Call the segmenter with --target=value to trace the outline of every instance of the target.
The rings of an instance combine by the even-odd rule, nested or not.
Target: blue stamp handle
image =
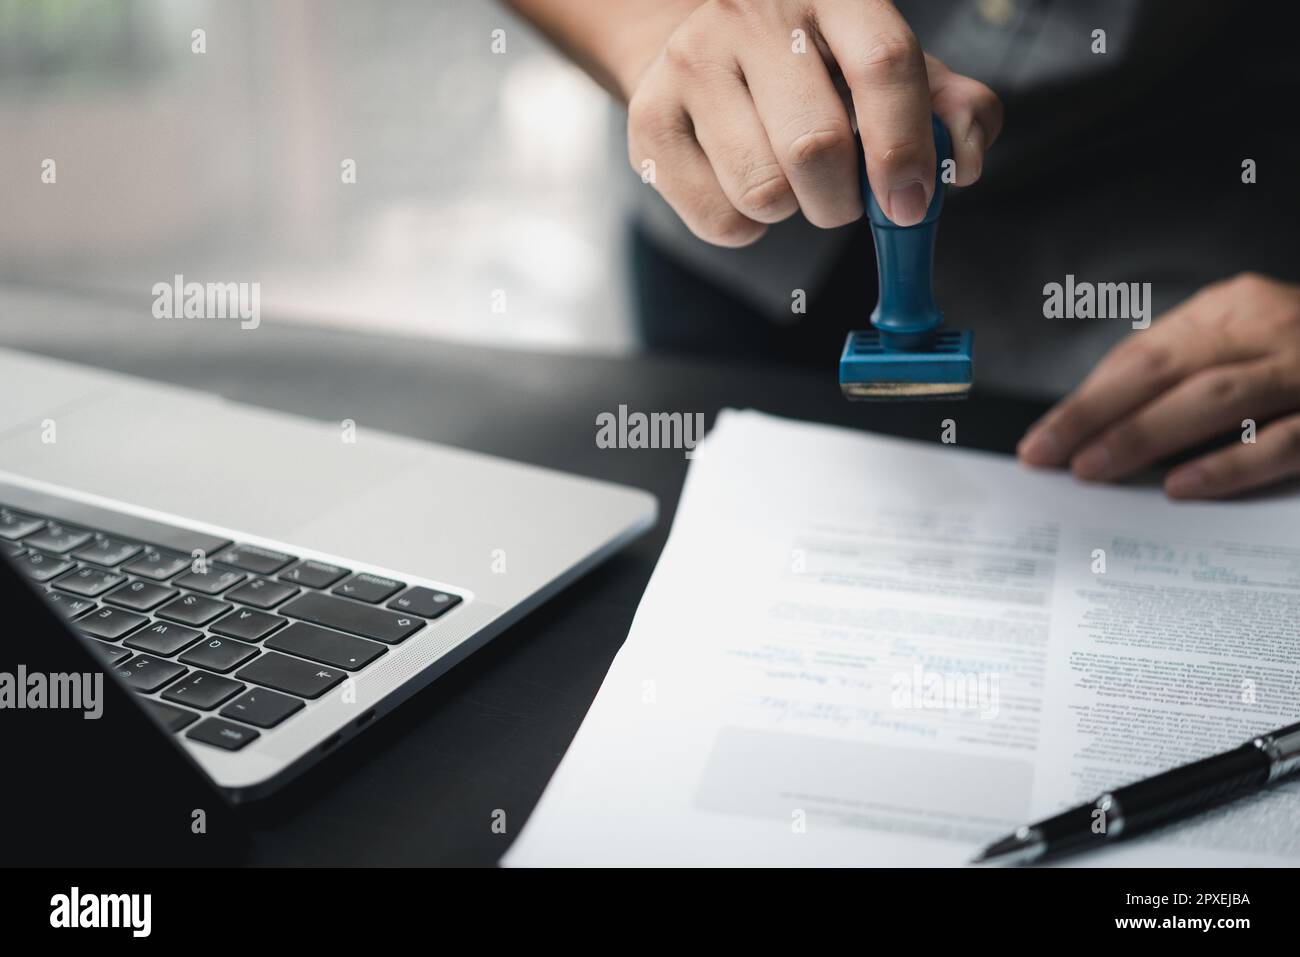
[[[877,203],[867,178],[864,156],[859,156],[860,182],[875,245],[878,273],[879,301],[870,318],[885,348],[905,350],[923,348],[944,319],[933,297],[933,257],[937,228],[945,191],[942,175],[944,161],[952,158],[951,138],[937,115],[931,117],[937,158],[933,196],[923,221],[912,226],[901,227],[892,222]]]

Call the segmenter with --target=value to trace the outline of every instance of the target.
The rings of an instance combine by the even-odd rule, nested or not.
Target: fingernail
[[[970,163],[970,169],[958,172],[969,174],[968,182],[972,183],[978,180],[982,174],[982,166],[983,156],[986,150],[986,136],[982,126],[977,121],[973,121],[965,137],[966,144],[973,149],[974,156]],[[965,181],[965,176],[961,177]]]
[[[1193,497],[1203,493],[1207,487],[1206,476],[1203,470],[1197,467],[1190,467],[1173,471],[1167,476],[1165,484],[1167,494],[1176,497]]]
[[[1111,455],[1105,445],[1094,445],[1085,450],[1073,460],[1072,467],[1075,474],[1080,478],[1092,480],[1104,478],[1111,463]]]
[[[923,183],[917,180],[890,189],[888,198],[890,220],[900,226],[909,226],[917,224],[924,218],[929,204]]]
[[[1020,457],[1026,462],[1036,465],[1053,465],[1060,462],[1060,451],[1059,444],[1054,433],[1050,427],[1033,428],[1021,441],[1017,450]]]

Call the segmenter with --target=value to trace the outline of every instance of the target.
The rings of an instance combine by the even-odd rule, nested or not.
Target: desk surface
[[[571,740],[623,640],[669,529],[687,464],[680,450],[601,450],[595,443],[597,413],[618,410],[704,412],[709,423],[722,407],[752,407],[776,414],[938,441],[943,417],[956,418],[959,445],[1007,452],[1042,408],[1034,403],[980,395],[960,404],[853,405],[840,398],[832,355],[821,373],[778,366],[658,357],[619,358],[508,352],[443,343],[275,325],[242,332],[231,325],[151,319],[147,304],[93,304],[40,290],[0,290],[0,344],[223,394],[230,398],[330,421],[351,418],[372,427],[646,488],[661,500],[661,522],[652,532],[534,613],[275,797],[252,810],[252,864],[491,865],[499,859],[530,813]],[[506,812],[507,834],[493,833],[493,814]],[[863,493],[871,494],[871,476],[863,476]]]

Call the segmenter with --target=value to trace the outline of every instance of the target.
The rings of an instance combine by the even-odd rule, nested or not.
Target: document
[[[1085,486],[1066,474],[1030,471],[1003,456],[773,418],[753,411],[726,411],[694,454],[673,528],[624,645],[543,798],[503,862],[510,865],[961,865],[986,843],[1018,826],[1136,779],[1232,746],[1300,718],[1300,501],[1285,495],[1226,503],[1173,503],[1154,488]],[[1292,865],[1300,863],[1300,784],[1286,783],[1192,820],[1070,862],[1097,865]]]

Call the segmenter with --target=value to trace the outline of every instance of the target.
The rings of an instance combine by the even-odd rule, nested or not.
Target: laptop
[[[552,595],[650,528],[658,515],[655,498],[643,491],[384,433],[361,422],[321,422],[249,406],[220,397],[9,350],[0,351],[0,549],[12,582],[26,579],[58,637],[98,660],[108,676],[233,804],[264,797],[376,721]]]
[[[5,822],[2,857],[6,865],[27,867],[234,866],[254,861],[256,824],[247,811],[267,807],[274,802],[236,807],[228,794],[218,789],[177,735],[160,726],[140,696],[108,669],[101,657],[45,599],[44,588],[16,569],[5,548],[0,547],[0,602],[4,622],[0,651],[0,745],[6,785],[0,789],[0,821]]]

